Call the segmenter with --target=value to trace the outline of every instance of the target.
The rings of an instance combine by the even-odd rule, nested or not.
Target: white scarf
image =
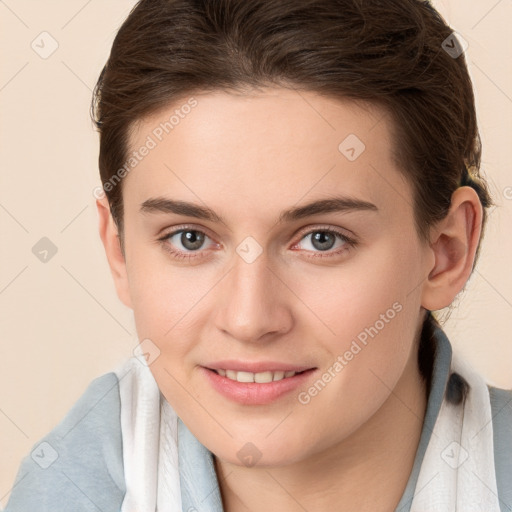
[[[115,372],[119,380],[121,407],[121,424],[125,481],[127,490],[120,512],[182,512],[178,461],[177,434],[178,430],[176,413],[161,394],[154,378],[143,356],[133,356]]]
[[[462,406],[455,406],[443,400],[421,467],[410,512],[500,512],[498,499],[494,461],[493,433],[490,400],[486,384],[482,377],[457,355],[452,353],[451,370],[456,372],[466,380],[471,388],[462,413]],[[177,415],[161,393],[143,357],[132,357],[116,371],[119,380],[121,404],[121,422],[125,479],[127,491],[120,512],[177,512],[182,510],[178,461],[177,434]]]
[[[500,512],[495,469],[492,415],[488,388],[483,378],[462,358],[453,351],[450,371],[458,373],[471,386],[464,408],[443,400],[421,467],[410,512],[424,512],[428,511],[445,512]]]

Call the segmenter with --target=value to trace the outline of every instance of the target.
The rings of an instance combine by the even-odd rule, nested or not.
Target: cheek
[[[163,257],[144,259],[141,254],[138,259],[133,258],[133,272],[130,272],[130,285],[136,330],[139,340],[149,339],[155,346],[159,356],[150,367],[161,390],[168,390],[169,396],[178,397],[183,392],[179,383],[187,382],[194,378],[195,366],[206,357],[205,352],[206,347],[200,343],[212,331],[210,322],[215,304],[215,284],[218,280],[218,274],[200,266],[189,267],[173,265]]]
[[[190,278],[184,275],[183,270],[174,268],[169,265],[146,265],[141,262],[129,283],[133,294],[133,310],[138,339],[149,347],[157,355],[151,363],[150,368],[159,388],[181,417],[186,417],[192,396],[199,399],[195,390],[189,386],[195,362],[193,357],[196,340],[200,339],[194,326],[194,318],[201,310],[201,296],[205,293],[201,287],[194,286]]]
[[[405,308],[406,302],[410,302],[410,292],[418,283],[417,270],[406,268],[403,262],[412,258],[401,254],[393,242],[381,240],[378,244],[355,253],[352,257],[341,263],[330,267],[310,266],[300,270],[294,269],[284,278],[288,282],[293,283],[293,291],[302,300],[301,313],[302,322],[318,328],[321,338],[337,340],[341,346],[378,321],[383,314],[392,319],[396,317],[396,309]]]
[[[351,263],[337,269],[333,268],[301,281],[304,285],[297,292],[309,307],[308,316],[301,318],[306,329],[316,328],[316,338],[322,351],[327,350],[326,371],[331,367],[332,381],[337,383],[327,386],[331,389],[323,395],[324,407],[344,403],[355,417],[379,405],[387,396],[400,377],[407,363],[414,341],[420,308],[419,295],[413,291],[418,282],[418,270],[412,267],[407,269],[401,262],[404,257],[393,242],[373,247]],[[402,250],[414,251],[414,247]]]
[[[167,336],[171,336],[173,331],[180,328],[180,319],[187,319],[187,314],[200,299],[200,274],[192,269],[173,265],[162,247],[147,243],[141,243],[140,245],[135,244],[130,249],[127,260],[127,268],[130,291],[134,313],[139,335],[147,337],[163,338]]]

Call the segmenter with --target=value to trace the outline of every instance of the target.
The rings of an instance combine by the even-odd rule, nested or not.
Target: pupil
[[[334,237],[332,233],[324,232],[317,232],[312,236],[313,241],[313,245],[318,249],[328,249],[332,248],[334,241]]]
[[[182,233],[181,242],[185,248],[192,250],[200,248],[203,242],[204,238],[199,232],[191,231],[187,231]]]

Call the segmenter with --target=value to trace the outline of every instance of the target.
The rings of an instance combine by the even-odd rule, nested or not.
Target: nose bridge
[[[249,306],[254,302],[263,305],[265,301],[262,300],[269,297],[269,289],[272,285],[273,275],[268,266],[268,259],[266,254],[262,253],[252,262],[247,261],[242,257],[239,258],[235,266],[233,278],[233,285],[238,299]]]
[[[273,271],[268,268],[268,259],[266,253],[262,252],[253,259],[246,257],[247,253],[243,253],[243,244],[241,244],[242,252],[234,256],[233,268],[229,273],[225,282],[226,287],[224,304],[219,304],[220,311],[217,320],[217,328],[229,333],[233,337],[242,341],[256,341],[268,333],[286,330],[289,319],[281,302],[282,298],[276,285],[278,280]]]

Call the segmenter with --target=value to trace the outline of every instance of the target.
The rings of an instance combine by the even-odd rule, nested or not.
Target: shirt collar
[[[427,447],[430,441],[433,429],[438,416],[445,395],[447,384],[449,379],[452,356],[452,349],[450,341],[444,332],[440,327],[436,327],[434,331],[433,342],[434,355],[431,384],[423,426],[411,473],[400,501],[394,512],[409,512],[415,492],[416,485],[423,460]]]

